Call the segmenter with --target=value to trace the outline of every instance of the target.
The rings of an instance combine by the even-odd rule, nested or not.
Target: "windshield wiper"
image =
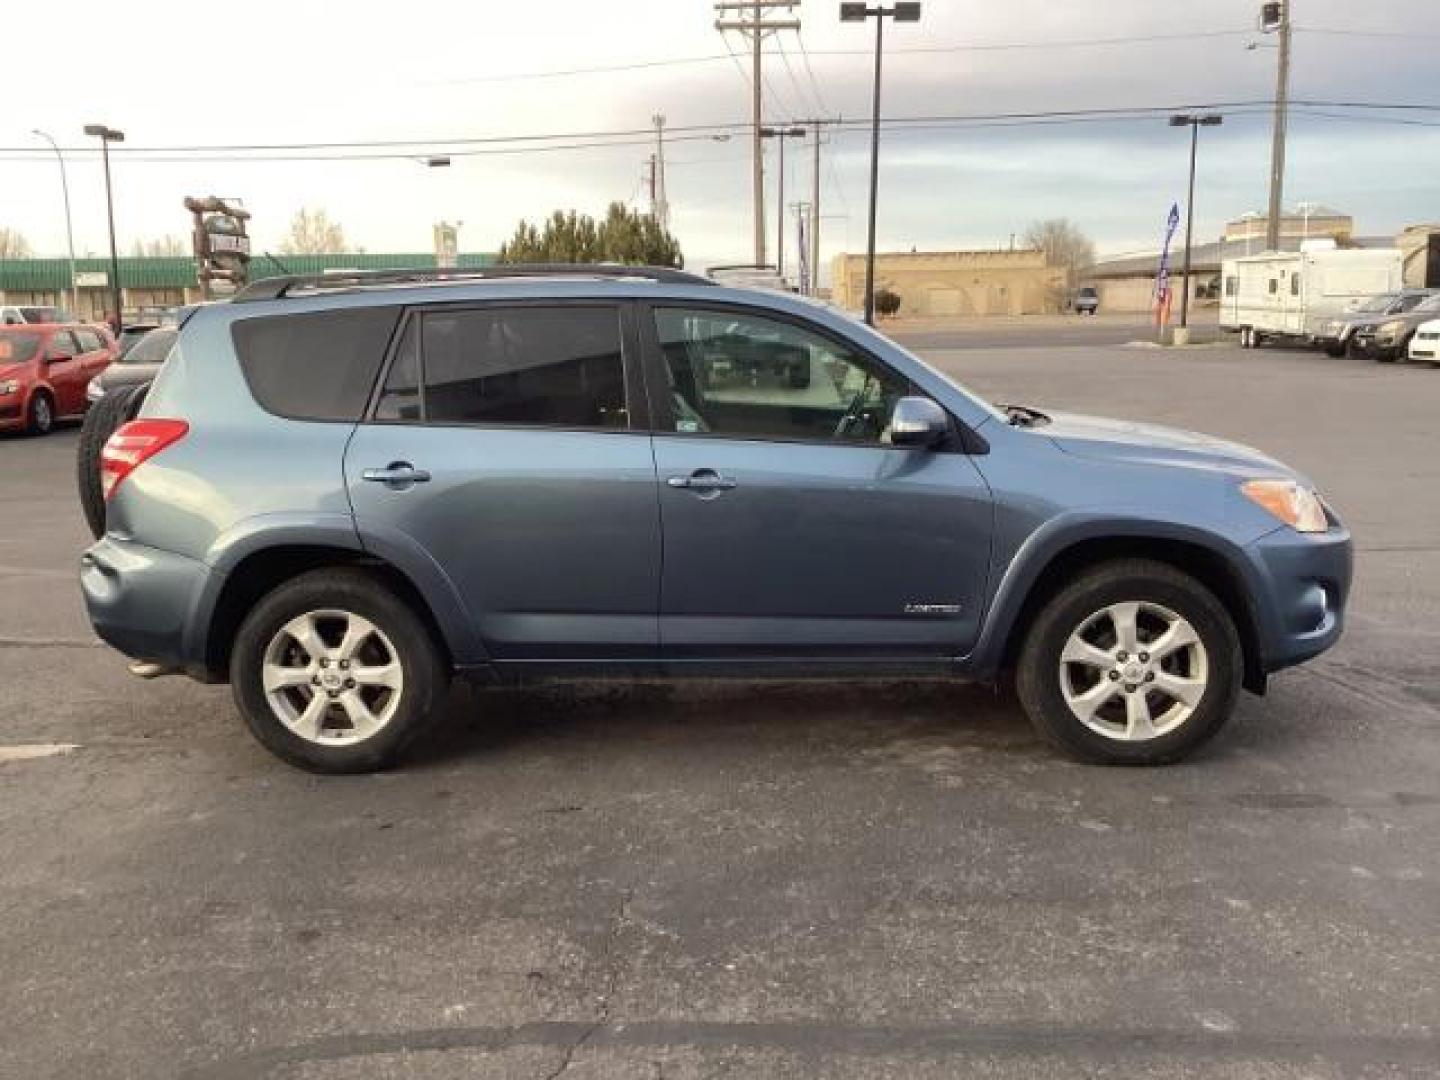
[[[1018,427],[1029,427],[1042,425],[1050,423],[1051,419],[1047,414],[1026,406],[1013,404],[1003,404],[999,406],[1006,414],[1010,425]]]

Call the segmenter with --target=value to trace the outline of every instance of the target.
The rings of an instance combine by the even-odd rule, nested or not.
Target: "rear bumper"
[[[1350,533],[1339,524],[1323,534],[1301,534],[1287,527],[1274,531],[1245,548],[1251,577],[1262,668],[1267,674],[1311,659],[1334,645],[1343,631],[1344,613],[1352,578],[1353,554]]]
[[[81,558],[80,581],[89,617],[99,638],[131,658],[153,662],[201,677],[204,673],[203,649],[194,649],[193,618],[210,576],[210,568],[198,561],[107,535],[90,548]]]

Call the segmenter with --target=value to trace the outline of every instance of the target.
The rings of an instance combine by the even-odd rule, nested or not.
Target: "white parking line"
[[[45,744],[26,744],[10,746],[0,746],[0,764],[16,761],[23,761],[67,754],[79,748],[79,744],[57,743],[47,743]]]

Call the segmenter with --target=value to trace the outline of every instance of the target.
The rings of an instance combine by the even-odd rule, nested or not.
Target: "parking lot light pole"
[[[118,268],[118,251],[116,243],[112,189],[108,147],[111,142],[124,142],[124,133],[102,124],[91,124],[84,127],[84,134],[100,139],[104,166],[111,263],[111,286],[116,335],[123,327],[122,302]]]
[[[779,206],[777,237],[777,273],[783,281],[784,271],[784,237],[785,233],[784,196],[785,173],[784,158],[785,140],[789,138],[804,138],[807,134],[806,128],[797,126],[780,128],[761,127],[761,139],[776,139],[779,146],[777,208]]]
[[[872,7],[862,2],[845,2],[840,5],[841,22],[863,22],[872,16],[876,21],[876,29],[872,115],[870,182],[864,311],[864,321],[873,327],[875,312],[875,271],[879,135],[881,108],[883,25],[886,17],[894,18],[896,22],[919,22],[922,5],[918,2],[898,2],[889,7],[881,6]]]
[[[66,226],[70,287],[70,313],[73,319],[79,317],[78,291],[73,236],[72,218],[66,170],[63,154],[54,138],[46,132],[39,129],[33,129],[32,134],[47,141],[56,155],[59,166],[62,185],[62,192]]]
[[[1188,310],[1190,291],[1191,263],[1191,248],[1198,131],[1200,126],[1219,126],[1223,121],[1221,114],[1176,114],[1171,116],[1169,123],[1173,127],[1190,127],[1191,134],[1185,240],[1182,277],[1182,300],[1179,327],[1188,328]]]

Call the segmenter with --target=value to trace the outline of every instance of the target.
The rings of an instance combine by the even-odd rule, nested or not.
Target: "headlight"
[[[1406,325],[1404,320],[1393,320],[1380,324],[1377,328],[1377,334],[1388,337],[1392,337],[1402,332]]]
[[[1315,491],[1292,480],[1255,480],[1242,484],[1241,489],[1245,496],[1284,523],[1302,533],[1318,533],[1328,531],[1329,523],[1321,500]]]
[[[7,396],[18,392],[20,383],[15,380],[0,381],[0,396]]]

